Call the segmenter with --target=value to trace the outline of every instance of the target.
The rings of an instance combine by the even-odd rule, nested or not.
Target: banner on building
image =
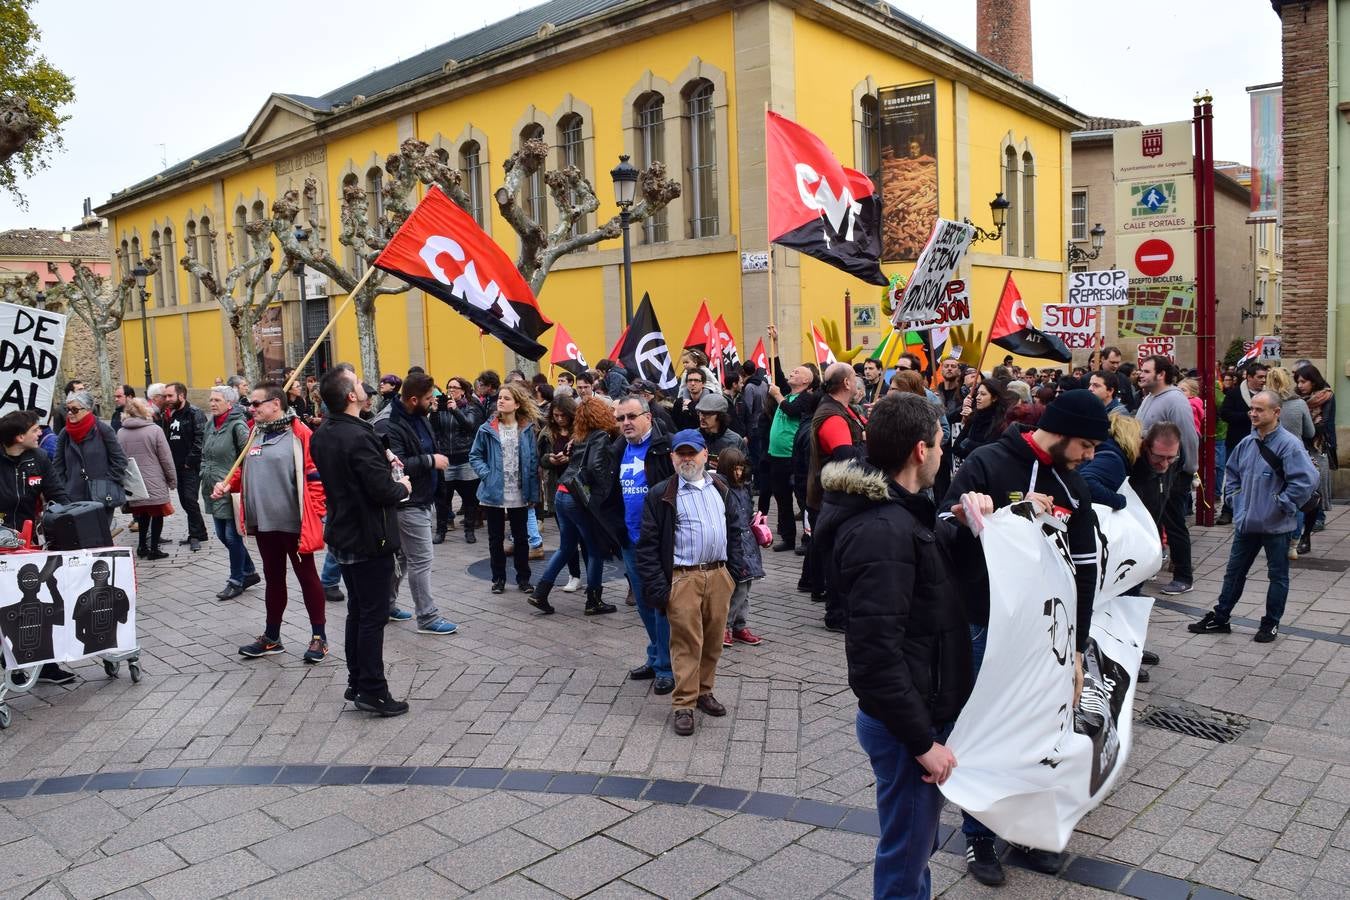
[[[936,87],[934,81],[897,86],[883,87],[878,90],[881,197],[883,202],[882,255],[883,260],[916,260],[938,219],[939,199]]]
[[[938,219],[934,225],[892,317],[892,323],[897,327],[913,322],[926,322],[934,318],[940,305],[947,295],[947,287],[974,238],[975,230],[972,226],[952,220]]]
[[[1194,174],[1194,162],[1192,150],[1192,123],[1187,121],[1116,129],[1113,134],[1114,179],[1117,183],[1141,179],[1161,179]]]
[[[1130,304],[1120,308],[1117,315],[1117,334],[1123,338],[1144,338],[1156,336],[1179,337],[1196,335],[1197,331],[1197,315],[1194,284],[1175,289],[1165,288],[1130,288]]]
[[[1125,766],[1131,746],[1133,702],[1152,600],[1123,594],[1160,570],[1161,551],[1157,530],[1142,503],[1126,483],[1121,489],[1128,503],[1119,513],[1098,504],[1100,576],[1084,664],[1085,686],[1077,708],[1073,705],[1077,616],[1074,572],[1061,522],[1046,516],[1033,518],[1028,502],[1006,507],[985,519],[980,537],[990,578],[990,617],[985,657],[976,683],[947,743],[959,763],[942,789],[945,796],[1009,841],[1051,851],[1063,851],[1077,822],[1104,799]]]
[[[1058,338],[1071,350],[1095,349],[1097,345],[1097,340],[1102,320],[1102,308],[1098,306],[1047,304],[1043,307],[1043,331]]]
[[[1170,337],[1152,337],[1143,339],[1138,348],[1137,363],[1142,365],[1142,361],[1152,356],[1164,356],[1174,363],[1176,362],[1175,347],[1175,340]]]
[[[39,411],[44,421],[51,410],[58,377],[67,321],[63,314],[0,302],[0,414],[23,410]],[[56,402],[63,402],[65,397],[57,397]]]
[[[1164,178],[1127,180],[1116,183],[1115,207],[1117,214],[1117,231],[1123,233],[1148,233],[1158,231],[1193,229],[1195,224],[1195,194],[1194,177],[1188,173]]]
[[[260,359],[260,369],[268,380],[283,381],[282,374],[286,366],[282,305],[278,303],[270,305],[264,309],[257,323],[253,326],[254,334],[254,343]]]
[[[71,552],[31,553],[0,555],[0,641],[6,667],[31,666],[49,662],[68,662],[96,654],[128,652],[136,648],[136,588],[131,548],[109,548]]]
[[[1080,306],[1112,306],[1125,305],[1129,302],[1128,295],[1128,273],[1120,269],[1113,269],[1101,271],[1070,272],[1067,305]]]
[[[1279,220],[1281,213],[1283,178],[1283,123],[1282,84],[1248,87],[1251,106],[1251,192],[1250,197],[1251,219],[1264,221]]]

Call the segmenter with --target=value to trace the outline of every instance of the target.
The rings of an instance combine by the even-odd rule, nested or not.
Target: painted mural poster
[[[274,304],[267,307],[254,328],[254,339],[261,361],[261,369],[268,379],[280,381],[286,365],[283,328],[282,305]]]
[[[1249,88],[1251,108],[1251,216],[1255,219],[1275,220],[1279,218],[1283,176],[1283,155],[1282,86],[1277,84]]]
[[[939,190],[936,135],[936,90],[933,82],[879,88],[879,141],[881,156],[881,191],[883,202],[883,260],[916,260],[927,242],[938,216]]]
[[[1117,325],[1119,338],[1173,337],[1192,336],[1197,333],[1197,322],[1194,284],[1177,288],[1157,287],[1129,288],[1130,305],[1118,309]]]

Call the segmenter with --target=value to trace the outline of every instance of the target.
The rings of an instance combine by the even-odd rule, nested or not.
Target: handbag
[[[82,450],[76,442],[68,441],[69,445],[74,448],[80,460],[82,477],[87,484],[91,500],[102,503],[106,507],[110,509],[119,507],[128,502],[127,494],[121,483],[111,478],[92,478],[88,475]],[[101,441],[104,439],[96,423],[95,430]]]
[[[1277,476],[1287,485],[1287,480],[1282,460],[1260,440],[1253,438],[1257,445],[1258,449],[1265,460],[1275,472]],[[1320,490],[1315,488],[1309,498],[1299,510],[1306,515],[1315,515],[1322,506],[1323,500]]]
[[[755,511],[750,521],[750,529],[759,547],[769,547],[773,541],[773,536],[766,516],[763,512]]]
[[[122,481],[122,485],[128,502],[134,502],[148,499],[149,495],[137,462],[134,458],[128,456],[127,463],[127,469]]]

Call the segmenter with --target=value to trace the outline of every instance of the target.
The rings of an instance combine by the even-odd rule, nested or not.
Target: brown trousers
[[[721,656],[730,600],[735,584],[725,566],[719,569],[674,573],[667,613],[670,627],[670,652],[675,684],[672,700],[674,709],[694,708],[697,697],[712,692],[717,664]]]

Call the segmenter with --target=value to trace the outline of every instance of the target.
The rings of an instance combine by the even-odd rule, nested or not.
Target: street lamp
[[[146,284],[149,271],[142,265],[137,265],[132,272],[136,285],[141,303],[141,317],[144,363],[145,387],[148,395],[148,390],[153,381],[151,368],[148,338],[147,309],[149,293],[146,289]]]
[[[1097,223],[1089,232],[1091,240],[1092,251],[1088,252],[1080,248],[1072,241],[1068,242],[1067,249],[1068,261],[1071,265],[1077,263],[1084,263],[1098,258],[1103,248],[1106,231],[1101,223]]]
[[[976,242],[985,240],[994,241],[1001,240],[1005,229],[1007,212],[1011,204],[1004,196],[1003,192],[998,192],[995,198],[989,203],[995,231],[990,232],[973,223],[968,217],[964,219],[965,224],[975,228],[976,234],[974,240]]]
[[[611,172],[616,202],[620,209],[620,221],[622,236],[623,260],[625,287],[625,322],[630,325],[634,316],[631,270],[631,256],[629,231],[631,207],[634,201],[639,173],[638,169],[629,163],[629,156],[625,154],[619,157],[620,162]]]
[[[1265,304],[1264,300],[1258,297],[1253,300],[1252,310],[1244,309],[1241,310],[1241,321],[1245,321],[1249,319],[1255,319],[1264,316],[1265,312]]]

